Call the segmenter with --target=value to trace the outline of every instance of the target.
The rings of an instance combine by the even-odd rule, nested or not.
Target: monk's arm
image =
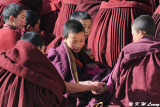
[[[86,84],[88,85],[83,84],[71,83],[65,82],[65,84],[67,88],[67,92],[72,93],[82,92],[86,91],[97,90],[101,89],[105,83],[101,82],[94,82],[94,84]]]

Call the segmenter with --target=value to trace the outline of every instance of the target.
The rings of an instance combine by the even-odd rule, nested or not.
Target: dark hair
[[[84,32],[84,27],[83,26],[79,21],[75,20],[69,20],[64,24],[63,29],[63,37],[67,38],[69,33],[73,32],[74,33]]]
[[[15,18],[17,17],[20,12],[24,10],[22,6],[14,3],[7,5],[4,9],[2,14],[3,16],[4,21],[6,24],[9,20],[9,17],[13,15]]]
[[[82,20],[91,19],[92,20],[91,16],[86,12],[84,11],[76,11],[78,12],[74,12],[71,16],[70,19],[73,20],[73,19],[79,21],[81,18]]]
[[[31,10],[27,10],[25,11],[26,13],[26,28],[29,24],[30,25],[33,27],[37,24],[38,20],[39,18],[40,20],[40,16],[35,12]]]
[[[156,27],[153,19],[148,15],[142,15],[138,17],[133,21],[132,26],[134,26],[135,31],[138,32],[138,30],[141,30],[146,32],[146,34],[154,36],[156,29]]]
[[[43,39],[42,38],[38,33],[34,32],[27,32],[24,34],[23,35],[21,38],[21,40],[23,40],[29,42],[33,44],[37,47],[40,46],[40,49],[43,45]]]

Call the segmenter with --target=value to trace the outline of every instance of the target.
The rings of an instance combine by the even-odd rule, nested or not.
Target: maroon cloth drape
[[[142,102],[146,102],[146,107],[150,102],[153,104],[160,104],[160,84],[159,86],[160,76],[160,39],[152,38],[154,37],[150,37],[148,38],[144,38],[138,41],[139,42],[132,43],[123,48],[121,52],[116,65],[113,71],[112,72],[112,80],[116,90],[112,100],[111,101],[113,104],[118,105],[121,107],[128,107],[130,102],[133,102],[133,106],[135,106],[136,102],[140,102],[139,104],[140,106]]]
[[[115,64],[118,58],[120,52],[123,47],[129,43],[132,42],[131,25],[134,19],[140,15],[145,14],[150,14],[150,16],[152,12],[152,8],[151,4],[149,5],[147,5],[133,1],[127,1],[115,2],[109,1],[111,2],[102,2],[101,5],[99,12],[98,11],[97,15],[94,20],[92,28],[91,33],[88,40],[88,48],[91,48],[92,53],[94,56],[96,61],[99,61],[107,64],[111,67],[113,67]]]
[[[157,8],[160,2],[160,0],[152,0],[152,3],[153,11],[154,13]]]
[[[65,92],[66,87],[62,79],[56,69],[46,57],[43,53],[42,53],[32,44],[28,42],[24,41],[18,41],[14,48],[6,53],[1,53],[0,56],[0,61],[1,59],[0,66],[0,106],[3,107],[52,107],[56,107],[61,104],[61,103],[63,99],[63,95]]]
[[[72,13],[74,12],[77,5],[77,1],[79,0],[64,0],[62,4],[62,8],[61,6],[60,12],[56,21],[54,30],[53,35],[57,36],[55,37],[62,36],[62,31],[64,23],[69,20]]]
[[[20,30],[14,27],[9,26],[11,25],[5,24],[4,23],[4,27],[0,29],[0,52],[4,52],[8,51],[13,48],[16,44],[19,39],[20,41],[21,35],[21,34]]]
[[[84,11],[91,15],[92,19],[93,21],[100,7],[102,1],[103,1],[105,0],[79,0],[77,4],[76,11]],[[104,1],[108,1],[109,0],[107,0]]]
[[[160,20],[160,5],[159,5],[154,13],[153,12],[152,18],[153,18],[157,28],[156,27],[155,37],[160,38],[160,22],[159,24]]]

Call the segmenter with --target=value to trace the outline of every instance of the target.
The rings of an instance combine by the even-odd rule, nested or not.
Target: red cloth
[[[160,2],[160,0],[152,0],[152,2],[153,12],[155,12],[155,11],[158,6]]]
[[[1,53],[0,56],[0,61],[1,59],[0,66],[0,96],[0,106],[11,107],[57,107],[62,101],[64,92],[65,93],[66,88],[64,82],[55,68],[45,56],[32,44],[28,42],[24,41],[18,41],[14,48],[6,53]]]
[[[57,37],[48,45],[46,49],[45,54],[48,54],[49,49],[51,48],[55,48],[59,46],[62,40],[62,36],[59,36]]]
[[[156,25],[156,28],[155,37],[160,38],[160,22],[159,24],[160,20],[160,5],[159,5],[154,13],[153,12],[152,18],[153,18]]]
[[[53,35],[57,36],[55,37],[62,36],[62,33],[63,29],[62,31],[64,23],[69,20],[72,13],[74,12],[77,5],[77,1],[79,0],[64,0],[62,4],[62,8],[61,6],[60,12],[58,16],[57,21],[56,21],[54,30]]]
[[[131,25],[134,19],[140,15],[145,14],[151,14],[152,8],[153,7],[144,4],[133,1],[124,1],[120,2],[102,2],[101,5],[100,9],[95,18],[93,23],[91,33],[88,40],[88,48],[91,48],[92,53],[94,56],[96,61],[99,61],[107,64],[111,67],[113,67],[115,64],[118,58],[120,52],[123,47],[129,43],[132,42]]]
[[[127,107],[130,102],[136,103],[137,102],[146,102],[148,105],[151,101],[152,104],[160,104],[160,84],[159,86],[160,76],[160,39],[158,39],[150,37],[151,38],[144,38],[137,42],[129,44],[124,48],[122,50],[120,56],[114,69],[114,71],[112,71],[112,78],[115,88],[115,94],[112,100],[113,103],[122,107],[124,106]]]
[[[0,52],[5,51],[7,51],[14,47],[18,40],[20,40],[21,37],[21,33],[19,29],[9,26],[11,25],[5,24],[3,28],[0,29]]]
[[[84,11],[91,15],[92,19],[93,21],[100,7],[101,2],[104,1],[104,0],[83,0],[79,0],[76,8],[76,11]],[[107,1],[109,0],[105,0],[106,1]]]

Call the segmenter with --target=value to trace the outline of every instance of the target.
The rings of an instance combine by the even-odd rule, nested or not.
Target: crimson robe
[[[134,19],[140,15],[145,14],[151,14],[152,12],[152,8],[151,3],[149,6],[150,0],[145,0],[145,2],[141,0],[138,1],[140,2],[135,2],[139,0],[130,1],[110,0],[109,2],[105,2],[105,1],[101,3],[100,9],[97,14],[95,18],[93,23],[91,32],[88,39],[88,48],[91,48],[92,53],[94,56],[96,61],[99,61],[107,64],[111,67],[113,67],[117,61],[119,54],[122,48],[129,43],[131,43],[132,42],[131,25]]]
[[[114,68],[112,72],[112,81],[114,85],[115,89],[115,95],[114,95],[112,100],[111,101],[114,105],[118,105],[121,107],[128,107],[130,102],[133,102],[134,106],[136,106],[135,103],[138,102],[140,107],[141,103],[146,102],[148,105],[151,101],[152,104],[160,104],[160,54],[160,39],[158,39],[151,37],[147,37],[149,38],[144,38],[140,40],[137,42],[129,44],[123,48],[118,59],[117,63]]]
[[[93,21],[100,7],[101,2],[105,0],[79,0],[77,4],[76,10],[74,11],[84,11],[87,12],[91,17]],[[104,1],[108,1],[110,0],[106,0]]]
[[[54,33],[55,37],[62,36],[63,26],[65,23],[66,22],[70,19],[71,14],[74,12],[77,5],[77,1],[79,0],[64,0],[62,4],[62,6],[60,10],[60,12],[56,21],[54,30],[53,35]]]
[[[21,35],[21,34],[20,30],[14,27],[9,26],[11,25],[5,24],[3,28],[0,29],[0,52],[5,51],[7,51],[13,48],[17,42],[19,39],[20,41]]]
[[[152,2],[153,12],[155,12],[155,11],[158,6],[160,2],[160,0],[152,0]]]
[[[107,68],[105,69],[106,66],[101,65],[101,68],[106,70],[102,71],[102,70],[98,73],[94,75],[92,75],[87,71],[91,69],[87,69],[86,65],[90,63],[94,63],[94,61],[90,59],[90,57],[82,50],[78,53],[77,54],[72,52],[68,47],[65,42],[62,41],[60,45],[54,49],[53,47],[49,49],[47,57],[49,58],[52,63],[56,68],[60,74],[64,81],[70,82],[73,83],[77,83],[80,81],[92,80],[93,81],[102,81],[107,82],[108,78],[108,76],[111,70]],[[109,93],[105,93],[105,94],[100,96],[98,95],[92,95],[91,92],[80,92],[82,93],[68,94],[64,96],[66,97],[68,102],[68,106],[66,107],[73,107],[77,106],[84,107],[88,105],[88,107],[93,105],[95,103],[102,101],[107,103],[110,98],[110,96],[113,94]],[[83,65],[82,69],[82,73],[79,72],[75,62],[74,57],[78,59],[79,57],[79,59]],[[108,98],[105,97],[108,96]],[[78,55],[78,58],[77,57]]]
[[[4,52],[0,53],[0,102],[0,106],[3,107],[58,107],[61,103],[63,99],[63,94],[65,93],[66,89],[64,82],[55,68],[42,52],[38,50],[38,48],[32,44],[28,42],[20,40],[21,41],[18,41],[14,48],[7,52]]]
[[[156,27],[155,37],[160,38],[160,22],[159,24],[160,18],[160,5],[159,5],[156,10],[153,14],[152,17],[154,20]]]

